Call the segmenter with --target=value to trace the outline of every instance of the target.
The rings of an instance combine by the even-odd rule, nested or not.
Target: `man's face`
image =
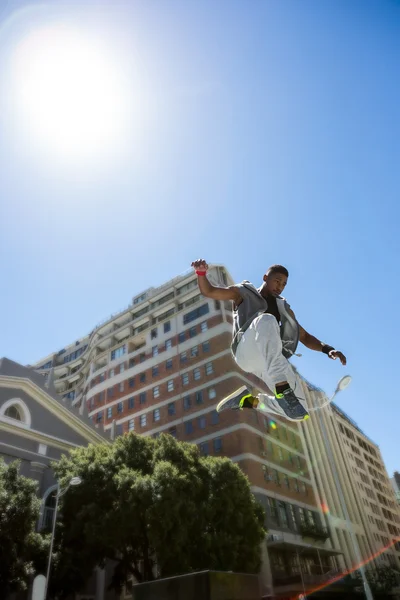
[[[272,273],[268,275],[266,273],[263,278],[266,285],[266,289],[267,293],[276,297],[281,295],[287,283],[288,278],[286,275],[279,273]]]

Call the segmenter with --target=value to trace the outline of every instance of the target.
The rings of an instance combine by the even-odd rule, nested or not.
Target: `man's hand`
[[[346,365],[347,361],[347,360],[343,353],[337,350],[331,350],[328,355],[331,359],[335,360],[338,358],[339,358],[342,365]]]
[[[207,271],[209,267],[208,266],[207,262],[203,259],[199,259],[192,262],[191,265],[194,269],[196,271]]]

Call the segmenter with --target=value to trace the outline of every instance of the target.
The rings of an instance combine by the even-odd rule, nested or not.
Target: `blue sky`
[[[354,383],[337,402],[381,448],[389,472],[400,468],[397,445],[400,410],[396,380],[399,327],[397,322],[399,237],[398,231],[399,147],[400,143],[398,65],[400,53],[400,4],[394,0],[256,1],[153,1],[140,2],[26,3],[3,3],[0,14],[0,246],[2,274],[0,355],[29,364],[79,338],[110,314],[128,305],[133,295],[152,285],[157,285],[182,272],[198,257],[225,264],[236,280],[250,279],[257,285],[269,264],[281,262],[291,271],[286,295],[304,328],[348,355],[348,368],[306,349],[295,364],[310,380],[331,392],[341,374],[351,373]],[[99,143],[103,154],[92,148],[85,154],[78,139],[69,154],[60,157],[60,140],[51,139],[43,151],[40,128],[31,133],[18,111],[31,102],[21,91],[21,78],[11,87],[13,56],[20,41],[40,28],[60,25],[101,41],[104,56],[109,56],[125,98],[129,99],[127,112],[123,114],[121,143]],[[104,89],[98,92],[99,108],[112,85],[104,76]],[[75,80],[70,87],[77,96],[81,90]],[[110,125],[121,117],[117,109]]]

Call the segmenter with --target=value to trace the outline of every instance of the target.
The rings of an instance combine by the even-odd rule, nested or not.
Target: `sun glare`
[[[61,159],[82,161],[97,159],[117,152],[126,137],[130,122],[130,109],[129,88],[117,63],[100,43],[64,26],[51,26],[29,34],[16,46],[12,67],[12,95],[18,123],[24,134],[27,143]]]

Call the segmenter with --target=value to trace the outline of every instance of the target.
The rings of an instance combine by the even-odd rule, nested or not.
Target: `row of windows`
[[[280,446],[274,445],[270,440],[266,440],[262,437],[258,437],[260,449],[262,456],[267,456],[273,459],[277,459],[281,462],[287,462],[301,471],[303,464],[302,458],[298,455],[294,455],[290,452]]]
[[[191,395],[185,395],[182,399],[183,410],[186,411],[190,409],[194,405],[198,406],[204,403],[204,398],[206,391],[200,390]],[[117,405],[106,407],[106,414],[108,419],[112,418],[115,413],[120,414],[124,412],[125,402],[127,402],[127,409],[132,410],[135,406],[135,397],[131,397],[126,401],[121,401],[116,404]],[[176,404],[176,400],[168,404],[168,415],[172,415],[176,414],[175,408]],[[216,392],[215,388],[209,388],[207,391],[208,398],[212,400],[216,398]],[[145,404],[147,396],[146,392],[143,392],[138,395],[139,405]],[[101,411],[96,414],[96,421],[101,422],[103,418],[103,412]],[[154,413],[157,414],[156,412],[160,409],[155,409]]]
[[[214,373],[214,367],[212,362],[208,362],[202,367],[196,367],[190,372],[181,375],[181,381],[183,386],[190,384],[191,376],[194,382],[200,381],[204,375],[209,376]],[[107,389],[107,399],[110,399],[114,397],[115,393],[121,393],[125,392],[126,382],[124,381]],[[166,384],[166,388],[167,392],[172,392],[175,388],[175,379],[170,379]],[[152,395],[154,399],[160,397],[160,385],[157,385],[152,388]],[[106,393],[103,391],[97,395],[97,402],[99,403],[103,401]],[[135,387],[135,378],[130,378],[128,382],[129,389]],[[139,381],[142,383],[146,381],[146,373],[144,372],[139,375]],[[142,392],[139,397],[144,399],[140,402],[143,403],[146,401],[146,392]],[[93,404],[91,401],[91,409],[93,409]]]
[[[273,469],[265,465],[262,466],[264,479],[267,481],[273,481],[276,485],[285,487],[288,489],[292,489],[299,493],[306,495],[308,495],[308,492],[306,484],[296,478],[291,477],[278,471],[277,469]]]
[[[178,336],[178,343],[182,343],[198,335],[198,330],[197,326],[190,327],[190,329],[180,332]],[[162,348],[159,346],[154,346],[152,350],[152,357],[156,356],[163,350],[169,350],[173,345],[173,338],[166,340]],[[126,354],[126,345],[123,345],[111,351],[111,360],[114,360]],[[200,331],[203,332],[207,331],[208,325],[206,321],[200,324]],[[98,376],[98,382],[100,383],[106,380],[106,373],[104,372]],[[139,355],[139,363],[145,362],[147,356],[144,352]],[[209,342],[204,342],[202,345],[204,353],[209,351]],[[129,361],[129,368],[135,367],[136,359],[132,357]],[[187,359],[187,352],[181,352],[181,362],[185,362]],[[116,374],[116,369],[109,369],[108,376],[110,378]],[[119,365],[119,374],[125,370],[125,365]],[[196,348],[198,353],[198,347],[191,350],[191,356],[195,356]],[[95,377],[91,383],[92,388],[97,383],[97,379]]]
[[[64,357],[63,362],[65,363],[70,362],[74,360],[84,353],[87,348],[87,345],[84,346],[77,350]]]
[[[319,521],[317,513],[292,504],[269,497],[257,494],[257,499],[260,501],[264,508],[267,516],[267,521],[272,521],[272,525],[277,525],[282,528],[298,532],[300,528],[307,527],[315,528],[319,527]]]
[[[190,435],[197,429],[205,429],[207,425],[207,415],[202,415],[195,419],[184,422],[184,430],[186,435]],[[141,428],[147,427],[150,413],[145,413],[139,416],[139,424]],[[152,422],[155,423],[161,420],[161,409],[157,408],[152,411]],[[210,421],[211,425],[216,425],[219,421],[219,416],[217,412],[213,411],[210,416]],[[170,403],[167,407],[168,415],[172,416],[176,414],[175,403]],[[128,431],[131,431],[135,429],[135,418],[133,417],[128,422]]]

